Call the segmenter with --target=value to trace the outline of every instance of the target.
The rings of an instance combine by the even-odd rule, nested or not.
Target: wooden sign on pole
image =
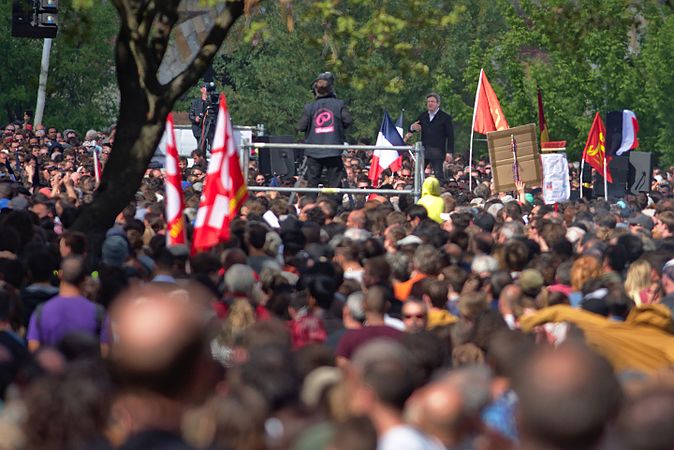
[[[540,156],[537,141],[535,124],[529,124],[508,129],[487,133],[490,162],[496,191],[503,192],[516,190],[515,183],[515,173],[517,172],[520,178],[529,188],[541,186],[542,176]],[[516,160],[513,151],[513,141],[516,142]],[[518,170],[513,170],[515,162]]]

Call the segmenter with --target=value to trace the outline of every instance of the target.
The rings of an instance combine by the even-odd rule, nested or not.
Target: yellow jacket
[[[440,216],[444,211],[444,200],[440,197],[441,191],[438,179],[434,177],[429,177],[424,182],[422,186],[422,195],[418,203],[426,208],[429,218],[441,224],[444,223]]]
[[[448,311],[440,309],[433,309],[428,311],[428,321],[427,328],[430,329],[440,326],[444,326],[452,324],[458,322],[458,317],[455,316]]]
[[[672,313],[665,305],[654,304],[632,309],[625,322],[611,321],[602,316],[566,305],[558,305],[542,309],[529,316],[519,319],[522,331],[529,332],[536,326],[551,322],[569,322],[579,327],[584,333],[587,344],[606,357],[617,371],[634,369],[646,372],[653,372],[674,365],[674,337],[671,333],[672,329]]]

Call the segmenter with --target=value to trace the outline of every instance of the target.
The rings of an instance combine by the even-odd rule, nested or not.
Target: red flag
[[[167,137],[165,166],[166,174],[165,187],[166,219],[167,223],[166,244],[168,247],[186,244],[185,226],[183,213],[184,207],[184,203],[182,187],[182,181],[178,164],[178,154],[175,141],[174,124],[173,118],[171,113],[168,114],[166,125],[166,133]]]
[[[599,113],[597,112],[593,121],[583,153],[583,160],[600,173],[603,178],[604,174],[604,163],[608,164],[611,158],[607,158],[605,150],[605,145],[606,129]],[[612,183],[612,177],[607,165],[606,170],[606,180],[610,183]]]
[[[238,212],[247,197],[247,189],[239,163],[238,155],[234,143],[234,137],[224,95],[221,93],[214,139],[206,181],[202,195],[196,220],[192,245],[192,253],[207,249],[230,238],[230,221]]]
[[[480,80],[478,84],[478,89],[476,93],[475,108],[474,130],[479,133],[484,134],[488,132],[504,130],[509,128],[508,124],[497,97],[488,80],[483,70],[480,71]]]

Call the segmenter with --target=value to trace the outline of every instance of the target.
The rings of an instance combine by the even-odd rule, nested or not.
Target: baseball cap
[[[525,295],[532,296],[537,296],[544,284],[544,280],[543,277],[539,271],[535,269],[527,269],[522,271],[518,280],[518,283],[522,289]]]
[[[629,225],[637,225],[652,231],[654,225],[653,219],[643,214],[638,214],[626,220]]]

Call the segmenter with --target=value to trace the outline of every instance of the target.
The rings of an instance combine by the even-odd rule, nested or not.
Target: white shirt
[[[439,112],[439,108],[434,111],[436,112],[430,112],[429,110],[429,121],[431,121],[432,122],[434,118],[437,114]]]
[[[377,450],[444,450],[444,447],[438,442],[427,435],[408,425],[400,425],[391,429],[381,436],[378,443]]]

